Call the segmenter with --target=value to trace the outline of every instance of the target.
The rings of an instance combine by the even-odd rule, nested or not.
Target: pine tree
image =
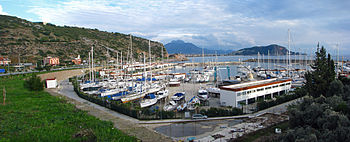
[[[327,55],[326,49],[322,46],[320,49],[318,44],[315,60],[312,66],[310,67],[314,70],[311,72],[306,73],[305,77],[307,82],[305,86],[310,95],[314,97],[319,97],[320,95],[327,96],[325,95],[330,94],[326,92],[329,90],[330,83],[335,80],[335,70],[334,62],[331,58],[331,56],[329,53],[327,58],[326,54]]]

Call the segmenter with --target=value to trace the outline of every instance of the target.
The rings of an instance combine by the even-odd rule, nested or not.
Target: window
[[[238,94],[237,92],[237,96],[241,96],[241,95],[240,91]]]
[[[263,91],[265,89],[263,88],[259,88],[261,89],[257,89],[257,91]]]
[[[271,87],[267,87],[266,90],[269,89],[271,89]]]
[[[290,85],[290,83],[285,84],[288,85]]]
[[[277,88],[278,86],[279,85],[275,85],[274,87],[273,85],[273,88]]]
[[[285,86],[285,84],[281,84],[280,86]]]

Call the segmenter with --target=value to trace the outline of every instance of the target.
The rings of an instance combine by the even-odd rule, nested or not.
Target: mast
[[[132,36],[130,33],[130,54],[131,64],[133,64],[133,49],[132,46],[133,48],[132,41]]]
[[[163,52],[164,48],[162,46],[161,49],[161,57],[162,55],[161,63],[164,64],[163,58],[164,60]],[[162,66],[163,68],[163,65]]]
[[[132,85],[132,90],[135,90],[133,89],[135,86],[134,87],[133,73],[134,69],[133,68],[133,62],[134,64],[133,60],[132,45],[132,36],[130,33],[130,63],[129,64],[131,68],[131,77]]]
[[[115,52],[117,53],[117,61],[116,59],[117,66],[117,70],[119,67],[119,62],[118,61],[119,57],[118,59],[119,55],[119,52]]]
[[[92,80],[95,81],[94,74],[94,58],[93,45],[91,48],[91,53],[92,51],[91,55],[91,59],[92,63],[91,62],[92,68]]]
[[[204,66],[204,48],[202,48],[202,58],[203,68]]]
[[[146,61],[145,52],[143,52],[144,58],[143,62],[144,66],[144,77],[145,81],[144,82],[144,87],[147,83],[147,79],[146,66]]]
[[[288,76],[290,76],[290,66],[291,62],[290,59],[291,61],[290,54],[290,29],[288,29]]]
[[[152,60],[151,54],[151,50],[150,39],[149,41],[149,57],[150,71],[150,75],[151,73],[150,78],[150,86],[152,83],[152,65],[151,58]]]
[[[268,62],[268,70],[270,70],[270,63],[269,50],[268,51],[268,60],[267,58]]]
[[[259,63],[260,53],[258,51],[258,60],[257,58],[258,63],[258,67],[260,67],[260,61]]]
[[[89,73],[89,79],[91,83],[92,79],[92,75],[91,70],[92,72],[91,67],[91,62],[90,55],[91,57],[91,52],[89,52],[88,55],[89,58],[88,59]]]
[[[338,44],[336,44],[337,52],[337,63],[336,70],[337,74],[336,72],[338,78],[339,72],[339,49]]]

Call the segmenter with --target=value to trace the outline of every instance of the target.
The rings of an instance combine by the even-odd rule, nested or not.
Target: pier
[[[207,62],[203,63],[178,63],[186,66],[196,66],[211,65],[235,65],[246,64],[243,62]]]

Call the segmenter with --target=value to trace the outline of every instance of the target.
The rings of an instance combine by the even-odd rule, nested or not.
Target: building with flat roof
[[[270,99],[280,95],[282,95],[288,92],[291,88],[291,79],[282,79],[272,78],[274,79],[261,80],[257,81],[253,81],[237,84],[225,86],[221,86],[220,89],[220,103],[222,106],[241,107],[241,104],[250,104],[256,102],[257,100],[261,100]]]

